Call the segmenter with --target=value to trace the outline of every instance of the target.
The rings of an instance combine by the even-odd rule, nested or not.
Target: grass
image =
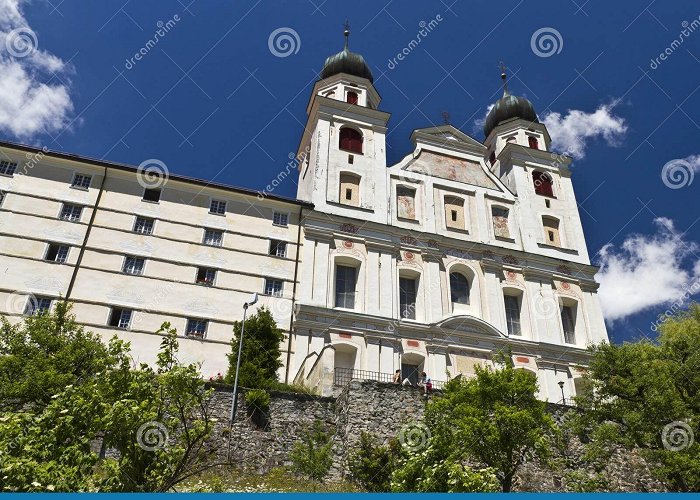
[[[231,466],[217,466],[189,479],[178,487],[178,491],[187,492],[356,492],[360,491],[355,485],[344,481],[338,482],[325,481],[321,482],[315,482],[295,475],[285,468],[276,468],[265,474],[259,474],[252,471]]]

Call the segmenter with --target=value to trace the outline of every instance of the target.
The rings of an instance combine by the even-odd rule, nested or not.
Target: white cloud
[[[39,48],[36,42],[36,34],[32,31],[22,13],[21,5],[25,0],[0,0],[0,131],[25,140],[43,132],[55,132],[65,127],[69,122],[68,117],[73,109],[68,80],[68,68],[63,60]]]
[[[653,221],[657,227],[656,233],[652,235],[633,234],[627,237],[622,244],[621,248],[617,249],[610,243],[600,250],[600,270],[596,277],[600,284],[599,295],[606,320],[613,322],[646,310],[671,303],[687,296],[688,289],[700,278],[700,262],[695,255],[698,251],[698,244],[684,240],[682,235],[674,228],[673,221],[666,218],[658,218]],[[686,270],[684,264],[688,260],[695,260],[691,271]]]
[[[567,110],[566,115],[556,112],[547,113],[539,119],[545,124],[552,139],[552,150],[563,152],[576,159],[582,159],[585,155],[585,151],[591,140],[601,136],[609,145],[616,146],[628,130],[624,118],[615,115],[614,111],[617,101],[610,104],[600,105],[592,114],[579,110]]]
[[[485,112],[482,118],[475,119],[474,122],[474,131],[477,133],[483,133],[483,128],[487,117],[489,113],[493,108],[496,104],[492,104],[487,107]]]

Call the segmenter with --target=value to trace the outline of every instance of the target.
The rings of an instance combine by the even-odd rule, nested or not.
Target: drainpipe
[[[71,295],[77,276],[86,248],[89,236],[91,232],[101,198],[107,176],[107,167],[104,167],[104,172],[97,197],[93,209],[80,250],[71,278],[64,301],[67,302]]]
[[[298,222],[298,230],[296,250],[296,254],[294,275],[292,299],[292,304],[290,316],[290,320],[288,338],[287,355],[285,371],[285,384],[289,384],[289,374],[291,354],[292,335],[294,320],[294,312],[296,300],[296,294],[298,270],[300,257],[300,239],[302,223],[303,206],[300,206]]]

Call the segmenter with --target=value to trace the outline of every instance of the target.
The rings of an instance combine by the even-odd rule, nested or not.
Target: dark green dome
[[[532,122],[539,123],[537,115],[531,102],[526,98],[511,95],[506,91],[501,99],[498,100],[487,116],[484,125],[484,133],[486,138],[496,126],[509,119],[518,118]]]
[[[345,34],[346,40],[345,48],[340,52],[330,56],[326,59],[321,75],[322,79],[341,73],[344,73],[365,78],[373,83],[373,76],[369,67],[362,56],[362,55],[349,51],[347,44],[347,39],[350,31],[346,30]]]

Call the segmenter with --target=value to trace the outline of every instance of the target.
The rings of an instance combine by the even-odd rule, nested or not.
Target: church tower
[[[550,152],[551,139],[545,125],[539,122],[535,109],[528,99],[510,94],[507,85],[507,76],[503,67],[502,77],[504,89],[503,95],[493,106],[486,118],[484,125],[485,145],[487,149],[487,165],[517,197],[516,209],[524,251],[573,261],[589,265],[589,259],[571,178],[570,164],[572,159],[566,155]]]
[[[387,206],[386,157],[386,125],[390,115],[377,109],[381,99],[373,84],[372,72],[362,56],[349,50],[349,26],[346,25],[344,50],[327,58],[323,67],[320,80],[316,82],[307,109],[307,123],[297,154],[300,160],[297,198],[314,204],[318,211],[360,219],[386,223]]]

